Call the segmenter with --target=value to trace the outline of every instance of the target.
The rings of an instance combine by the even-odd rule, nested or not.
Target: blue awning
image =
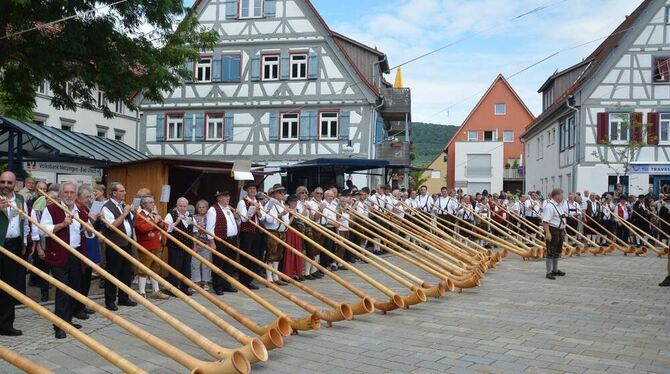
[[[288,171],[307,168],[329,168],[341,170],[344,173],[349,173],[364,170],[383,169],[389,166],[389,162],[384,160],[359,159],[343,158],[319,158],[317,159],[309,160],[295,164],[281,167],[281,171]]]

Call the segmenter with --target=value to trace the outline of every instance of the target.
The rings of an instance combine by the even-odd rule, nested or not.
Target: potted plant
[[[504,168],[506,169],[510,169],[510,167],[511,167],[509,162],[508,162],[504,164]]]

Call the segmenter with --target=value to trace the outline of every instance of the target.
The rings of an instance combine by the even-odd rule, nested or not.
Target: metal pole
[[[15,163],[14,158],[15,156],[14,151],[15,153],[14,146],[14,132],[13,130],[9,130],[8,135],[8,161],[7,170],[10,171],[15,172]]]
[[[408,166],[411,166],[411,160],[409,156],[410,151],[409,146],[410,142],[409,123],[408,118],[408,114],[406,111],[405,116],[405,145],[407,148],[409,164]],[[403,185],[404,189],[409,187],[408,181],[409,183],[409,176],[408,169],[406,168],[404,174]]]

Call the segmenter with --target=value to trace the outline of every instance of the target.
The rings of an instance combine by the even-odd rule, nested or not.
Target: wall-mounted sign
[[[665,175],[670,175],[670,164],[632,164],[630,168],[631,173],[640,174]]]
[[[23,162],[24,170],[29,171],[51,172],[54,173],[62,174],[85,175],[95,177],[98,179],[102,178],[103,173],[102,169],[79,164],[56,162],[37,161]]]

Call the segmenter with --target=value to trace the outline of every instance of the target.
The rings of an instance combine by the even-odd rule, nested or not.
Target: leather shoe
[[[252,283],[249,284],[245,286],[247,287],[247,288],[251,290],[258,290],[259,288],[259,287]]]
[[[192,291],[189,289],[182,289],[181,291],[188,296],[189,296],[193,295],[193,291]]]
[[[283,286],[282,287],[287,285],[288,284],[280,280],[275,280],[277,281],[272,282],[279,286]]]
[[[125,300],[119,300],[118,305],[125,306],[133,307],[137,305],[138,304],[134,301],[129,299]]]
[[[215,292],[215,294],[220,296],[224,294],[223,290],[219,289],[217,289],[213,292]]]
[[[670,276],[668,276],[664,279],[665,280],[660,283],[659,284],[660,287],[669,287],[670,285]]]
[[[553,273],[547,273],[546,276],[547,279],[555,280],[556,279]]]
[[[5,336],[20,336],[23,334],[21,330],[16,329],[12,327],[10,327],[6,329],[0,330],[0,335]]]
[[[311,274],[308,275],[304,276],[304,279],[309,280],[313,280],[318,279]]]
[[[565,272],[558,270],[557,270],[553,272],[553,275],[558,276],[565,276],[566,274]]]
[[[106,308],[111,311],[118,311],[118,306],[116,304],[112,303],[110,304],[106,304]]]
[[[81,329],[82,325],[75,323],[70,323],[71,325],[72,326],[77,329]]]
[[[94,312],[93,310],[88,308],[84,308],[83,312],[84,310],[84,314],[85,313],[90,315],[95,314],[95,310]]]
[[[224,290],[222,291],[226,292],[235,293],[239,291],[231,286],[228,287],[222,289]]]
[[[65,339],[66,337],[66,333],[61,329],[59,329],[55,331],[55,338],[58,339]]]
[[[41,293],[41,302],[45,302],[49,301],[49,293],[48,291],[44,291],[42,292]]]
[[[82,310],[73,315],[73,317],[82,320],[86,320],[90,318],[89,315]]]

